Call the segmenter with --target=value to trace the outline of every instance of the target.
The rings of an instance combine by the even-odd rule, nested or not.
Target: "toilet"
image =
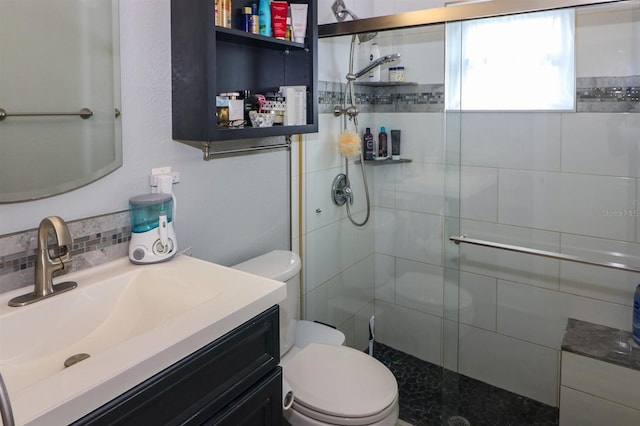
[[[293,391],[294,401],[291,408],[284,410],[284,416],[292,426],[307,425],[361,425],[396,426],[399,412],[397,383],[394,376],[382,363],[361,351],[344,346],[345,337],[343,333],[326,325],[298,319],[300,273],[301,263],[299,256],[289,251],[275,250],[234,266],[233,268],[287,283],[287,298],[280,306],[280,351],[283,376]]]

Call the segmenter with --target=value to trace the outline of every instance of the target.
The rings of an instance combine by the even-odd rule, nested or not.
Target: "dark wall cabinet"
[[[214,0],[171,0],[172,78],[172,107],[173,139],[185,141],[215,141],[248,138],[256,138],[317,132],[318,122],[317,95],[317,6],[315,0],[295,0],[294,3],[308,3],[306,39],[302,44],[248,33],[238,29],[215,26]],[[218,128],[216,116],[216,94],[249,90],[252,94],[278,91],[279,86],[307,86],[307,124],[291,126],[275,125],[271,127],[253,128],[249,123],[243,128]],[[232,0],[234,23],[243,6],[250,6],[258,0]]]
[[[276,305],[206,346],[77,421],[73,425],[234,425],[282,425],[282,406],[281,399],[282,377],[279,362],[279,342],[278,306]]]

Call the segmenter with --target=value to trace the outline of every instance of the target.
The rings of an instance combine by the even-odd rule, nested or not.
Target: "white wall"
[[[153,167],[170,166],[181,173],[181,183],[173,186],[179,204],[176,221],[179,245],[185,247],[192,244],[194,256],[226,264],[230,264],[269,249],[289,247],[289,197],[288,153],[282,151],[204,161],[200,150],[171,140],[170,0],[165,0],[120,1],[122,84],[123,166],[103,179],[72,192],[36,201],[0,205],[0,235],[36,227],[44,216],[57,215],[70,220],[127,209],[129,197],[150,191],[147,177]]]

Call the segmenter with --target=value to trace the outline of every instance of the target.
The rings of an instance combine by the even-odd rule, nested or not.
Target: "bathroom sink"
[[[143,266],[131,264],[126,258],[59,277],[53,282],[76,281],[79,288],[23,307],[10,307],[6,304],[12,298],[25,292],[24,288],[2,294],[0,298],[0,369],[8,390],[17,424],[41,424],[68,423],[91,411],[286,298],[285,284],[186,256],[180,256],[168,262]]]

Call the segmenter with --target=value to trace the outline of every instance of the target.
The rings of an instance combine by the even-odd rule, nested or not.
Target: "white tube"
[[[307,25],[307,16],[308,4],[303,4],[291,3],[290,7],[292,26],[293,37],[295,42],[299,43],[303,43],[306,35]]]

